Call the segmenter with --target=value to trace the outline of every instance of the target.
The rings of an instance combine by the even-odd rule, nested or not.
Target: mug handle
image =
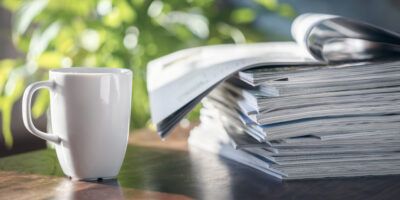
[[[48,133],[45,133],[39,130],[34,126],[31,115],[31,105],[32,97],[36,90],[43,88],[49,89],[51,91],[54,87],[54,82],[50,81],[42,81],[40,82],[36,82],[31,84],[25,89],[22,100],[22,115],[24,124],[27,129],[34,135],[45,140],[53,142],[57,144],[58,144],[62,141],[61,140],[57,135]]]

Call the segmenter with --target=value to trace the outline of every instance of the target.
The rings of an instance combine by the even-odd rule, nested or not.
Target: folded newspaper
[[[369,24],[338,16],[318,14],[306,14],[298,17],[292,25],[292,36],[296,42],[277,42],[235,45],[231,44],[202,47],[183,50],[160,58],[149,63],[148,68],[148,87],[152,119],[155,124],[161,137],[165,137],[181,119],[201,101],[203,105],[200,118],[201,124],[192,131],[189,140],[190,145],[211,151],[282,179],[291,179],[394,174],[400,174],[400,60],[400,35]]]

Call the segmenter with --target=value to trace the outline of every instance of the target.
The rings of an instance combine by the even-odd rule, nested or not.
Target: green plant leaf
[[[3,136],[5,143],[6,148],[11,148],[13,144],[13,139],[10,127],[11,125],[12,102],[12,97],[8,96],[3,92],[8,81],[9,75],[10,74],[15,63],[13,60],[4,60],[0,61],[0,111],[2,115],[2,130]]]
[[[279,14],[282,16],[294,19],[296,17],[296,13],[294,9],[290,4],[284,3],[279,6]]]
[[[236,43],[245,43],[246,41],[246,39],[243,33],[239,29],[235,27],[225,23],[220,23],[222,24],[218,24],[217,28],[219,32],[223,35],[230,37]]]
[[[46,28],[42,33],[38,30],[35,31],[32,36],[29,47],[27,57],[28,60],[37,58],[37,57],[45,51],[49,44],[51,40],[53,40],[57,35],[62,25],[58,22],[54,22]]]
[[[13,145],[13,140],[11,128],[11,124],[12,112],[13,102],[11,98],[3,98],[2,101],[2,107],[1,111],[2,115],[2,132],[5,144],[5,146],[9,149],[11,149]]]
[[[3,137],[5,142],[5,146],[10,149],[13,145],[13,138],[11,128],[12,111],[14,103],[18,100],[22,93],[24,89],[25,83],[24,78],[17,67],[17,69],[14,69],[10,76],[6,84],[6,89],[5,94],[2,98],[1,110],[2,114],[2,129]]]
[[[273,11],[277,10],[279,5],[279,2],[276,0],[256,0],[254,1],[258,3],[267,9]]]
[[[15,64],[14,60],[7,59],[5,60],[0,61],[0,97],[3,92],[6,82],[8,78],[8,76]]]
[[[234,10],[231,15],[231,20],[234,22],[239,24],[252,22],[255,18],[255,14],[253,10],[248,8],[242,8],[240,9]]]
[[[49,103],[49,94],[48,90],[40,90],[38,93],[32,106],[32,116],[35,118],[37,118],[43,115],[46,111],[48,107]]]
[[[32,22],[35,17],[45,8],[48,2],[48,0],[31,0],[23,3],[21,7],[15,12],[13,20],[13,35],[17,36],[20,35],[24,34],[29,26]]]
[[[38,63],[39,68],[48,69],[57,68],[61,67],[61,61],[63,57],[63,56],[60,52],[54,51],[47,51],[49,52],[45,52],[40,55],[37,60],[37,65]]]
[[[9,10],[13,12],[17,10],[19,7],[20,9],[21,1],[22,0],[2,0],[1,2],[0,0],[0,5]]]

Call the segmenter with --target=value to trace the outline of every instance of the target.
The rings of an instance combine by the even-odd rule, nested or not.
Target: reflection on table
[[[4,197],[8,199],[193,199],[257,199],[261,198],[278,199],[360,199],[368,198],[377,199],[388,199],[400,196],[400,176],[363,177],[359,178],[329,179],[294,181],[281,181],[240,164],[197,149],[187,149],[186,144],[187,130],[180,129],[165,142],[161,142],[156,134],[148,131],[142,132],[132,135],[123,166],[117,180],[105,180],[101,182],[85,182],[71,181],[63,175],[53,149],[47,149],[0,159],[0,200]]]

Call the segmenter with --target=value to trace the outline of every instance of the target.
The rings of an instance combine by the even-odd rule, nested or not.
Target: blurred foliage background
[[[13,141],[10,125],[12,118],[11,113],[12,106],[20,97],[26,85],[32,82],[48,78],[48,70],[55,68],[81,66],[128,68],[134,72],[131,128],[136,129],[149,125],[149,112],[146,88],[146,63],[151,60],[183,48],[224,43],[240,43],[264,41],[268,40],[265,35],[252,28],[252,24],[257,17],[257,10],[242,6],[232,6],[231,1],[217,0],[170,0],[166,1],[152,0],[2,0],[0,5],[13,13],[12,22],[12,42],[22,55],[14,59],[6,59],[0,60],[0,110],[2,117],[2,133],[7,146],[11,148]],[[261,8],[291,19],[295,17],[294,11],[288,4],[280,3],[276,0],[250,0]],[[45,90],[40,90],[32,108],[34,117],[38,117],[44,114],[49,104],[49,93]],[[193,112],[190,118],[195,118],[197,112]]]

